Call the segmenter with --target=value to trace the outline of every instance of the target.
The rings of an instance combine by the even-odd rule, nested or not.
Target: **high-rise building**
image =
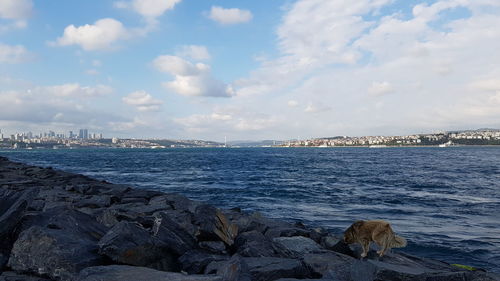
[[[83,139],[88,139],[89,138],[88,131],[89,130],[85,129],[83,131]]]
[[[74,138],[74,136],[73,131],[69,131],[69,137],[70,139]]]

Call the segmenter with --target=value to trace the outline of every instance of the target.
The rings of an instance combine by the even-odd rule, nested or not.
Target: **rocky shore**
[[[201,202],[193,201],[181,195],[141,189],[96,180],[80,175],[12,162],[0,156],[0,281],[35,281],[50,280],[105,281],[142,281],[161,280],[184,281],[214,281],[329,280],[333,281],[406,280],[460,280],[465,281],[500,280],[498,275],[479,270],[471,271],[439,261],[393,252],[379,259],[372,250],[364,260],[359,259],[359,248],[342,244],[339,238],[322,229],[311,229],[300,223],[293,224],[242,212],[238,209],[222,210]]]

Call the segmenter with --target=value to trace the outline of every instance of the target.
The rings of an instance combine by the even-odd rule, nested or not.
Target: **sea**
[[[204,201],[222,208],[239,207],[246,212],[259,212],[266,216],[292,221],[300,221],[311,227],[323,227],[339,235],[355,220],[383,219],[389,221],[397,233],[408,240],[408,247],[394,250],[445,261],[500,272],[500,147],[466,147],[362,148],[191,148],[153,149],[89,149],[67,150],[0,150],[0,155],[15,161],[70,171],[115,183],[128,184],[136,187],[180,193],[192,199]]]

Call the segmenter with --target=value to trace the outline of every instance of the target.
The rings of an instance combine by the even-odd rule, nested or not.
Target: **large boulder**
[[[128,265],[143,266],[165,271],[174,271],[178,269],[177,263],[173,254],[168,252],[166,244],[156,238],[151,236],[148,231],[136,223],[122,221],[109,230],[107,234],[101,238],[98,244],[99,248],[99,253],[108,257],[115,262]]]
[[[225,263],[218,269],[217,273],[222,277],[224,281],[252,281],[252,276],[249,267],[241,257],[235,254],[230,260]]]
[[[234,246],[236,248],[236,252],[242,256],[247,257],[277,257],[278,255],[273,244],[271,240],[270,240],[261,233],[257,231],[253,230],[248,232],[240,233],[236,238]]]
[[[195,220],[195,224],[199,226],[199,234],[197,238],[202,241],[205,240],[212,241],[216,240],[220,240],[230,246],[234,244],[234,240],[238,233],[238,228],[236,224],[230,223],[222,211],[210,205],[205,204],[197,207],[194,216]]]
[[[18,224],[21,220],[23,213],[31,202],[38,192],[38,189],[29,189],[21,193],[13,192],[10,193],[6,192],[4,194],[0,199],[0,250],[6,246],[5,243],[9,241],[14,229]]]
[[[303,263],[300,260],[284,258],[264,257],[257,258],[251,257],[247,258],[242,258],[249,270],[252,277],[252,281],[272,281],[281,278],[298,278],[302,279],[310,277],[310,273]]]
[[[2,196],[0,198],[0,272],[7,263],[9,254],[15,239],[15,229],[20,224],[22,216],[36,195],[38,191],[37,189],[30,189],[23,192],[2,192]]]
[[[123,265],[112,265],[108,266],[101,266],[86,268],[80,274],[77,281],[150,281],[157,280],[180,281],[224,281],[220,276],[210,275],[188,275],[179,273],[165,272],[142,267],[135,267]]]
[[[405,254],[393,254],[389,253],[380,259],[376,259],[356,260],[351,267],[351,276],[353,280],[367,281],[376,280],[398,281],[407,280],[422,280],[443,281],[468,280],[494,281],[498,277],[481,272],[470,271],[451,266],[446,263],[434,260],[417,257]]]
[[[87,267],[101,264],[104,262],[102,257],[98,253],[97,241],[103,236],[107,229],[88,215],[75,211],[70,210],[62,211],[52,212],[44,213],[27,220],[23,226],[26,230],[23,230],[13,246],[8,264],[13,270],[47,276],[53,279],[62,280],[73,280],[76,274],[82,269]]]
[[[186,251],[197,248],[197,244],[195,238],[182,227],[168,216],[164,213],[158,213],[156,219],[155,224],[153,228],[153,232],[155,237],[156,237],[164,243],[165,243],[168,248],[179,256],[183,255]]]
[[[326,253],[305,254],[302,260],[306,266],[310,269],[315,276],[320,277],[331,277],[335,276],[334,280],[351,281],[351,270],[352,264],[356,262],[354,258],[339,253],[333,252],[324,252]],[[357,279],[352,279],[352,281],[357,281]]]
[[[25,275],[14,272],[9,271],[7,272],[0,273],[0,281],[49,281],[49,279],[42,278],[40,277]]]
[[[183,255],[179,258],[179,262],[182,267],[182,271],[186,272],[190,274],[196,274],[203,273],[207,265],[211,263],[211,262],[224,261],[229,259],[229,256],[211,254],[204,251],[198,250],[190,250]]]
[[[304,254],[318,252],[322,251],[322,248],[314,241],[312,239],[301,236],[296,236],[292,237],[279,237],[272,239],[281,254],[284,256],[291,257],[300,257],[304,255]]]

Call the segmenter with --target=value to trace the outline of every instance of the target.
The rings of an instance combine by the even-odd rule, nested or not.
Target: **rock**
[[[181,281],[224,281],[220,276],[210,275],[187,275],[179,273],[164,272],[142,267],[135,267],[123,265],[112,265],[108,266],[97,266],[84,269],[80,274],[77,281],[152,281],[156,280]]]
[[[344,243],[342,239],[338,239],[331,236],[327,236],[322,239],[322,244],[326,249],[347,255],[353,257],[357,257],[356,253],[350,248],[348,244]]]
[[[169,253],[165,244],[156,238],[151,236],[144,228],[135,223],[122,221],[109,230],[101,239],[98,244],[99,248],[99,253],[108,257],[115,262],[128,265],[143,266],[165,271],[174,271],[178,269],[178,266],[173,255]]]
[[[25,211],[27,207],[39,191],[35,189],[31,189],[18,194],[18,193],[9,194],[6,196],[0,199],[0,250],[6,247],[5,243],[7,243],[10,241],[11,237],[10,237],[14,229],[21,220],[23,212]]]
[[[254,230],[248,232],[240,233],[236,238],[234,247],[236,248],[236,252],[242,256],[247,257],[277,257],[278,255],[272,242],[260,232]]]
[[[165,203],[169,205],[175,210],[184,212],[195,213],[196,208],[200,205],[201,205],[201,203],[196,201],[191,200],[184,196],[179,194],[170,193],[167,193],[153,199],[158,200],[164,200]],[[150,201],[151,205],[152,201]]]
[[[298,257],[302,256],[307,253],[319,252],[323,249],[315,242],[312,239],[300,236],[296,236],[294,237],[278,237],[273,239],[273,241],[279,250],[279,252],[288,257]]]
[[[160,196],[165,194],[164,193],[159,191],[144,189],[129,189],[129,190],[125,192],[121,198],[123,200],[127,198],[142,198],[147,200],[145,201],[148,201],[152,198],[156,196]]]
[[[158,212],[153,215],[157,217],[158,217],[160,213],[161,213],[167,216],[172,220],[178,224],[181,228],[194,237],[198,234],[199,227],[195,226],[192,222],[194,218],[193,214],[185,211],[171,210],[167,210],[159,212]]]
[[[226,247],[224,243],[220,241],[203,241],[198,244],[200,248],[208,251],[212,253],[219,254],[227,254]]]
[[[55,279],[69,280],[73,280],[75,274],[85,267],[102,264],[103,260],[98,254],[97,242],[106,233],[107,228],[100,224],[91,217],[85,214],[72,210],[67,210],[55,209],[50,211],[30,216],[24,220],[21,226],[21,233],[13,246],[8,266],[17,271],[28,272],[39,275],[43,274]]]
[[[180,256],[186,252],[197,247],[196,239],[189,233],[185,230],[177,223],[171,219],[164,213],[159,213],[155,222],[153,229],[154,236],[166,244],[167,247],[175,253]]]
[[[86,208],[84,207],[91,208],[100,208],[107,207],[111,205],[111,196],[107,195],[94,195],[89,198],[80,200],[74,203],[74,207],[77,208]]]
[[[287,223],[280,221],[268,219],[261,216],[260,213],[254,213],[250,216],[239,214],[241,213],[230,212],[233,218],[233,222],[237,225],[240,232],[246,232],[254,230],[261,233],[265,233],[268,229],[272,228],[283,227],[291,227],[291,225]]]
[[[310,254],[305,254],[302,260],[303,260],[304,264],[309,268],[316,277],[325,277],[329,274],[333,272],[337,280],[351,280],[351,266],[357,260],[349,256],[334,252],[326,252],[328,253]],[[357,279],[353,279],[353,281],[357,281]]]
[[[37,189],[30,189],[23,192],[10,194],[4,193],[0,201],[0,273],[7,262],[13,244],[15,239],[15,235],[14,232],[20,223],[23,214],[36,195],[38,191]]]
[[[76,274],[82,269],[91,266],[102,264],[103,260],[97,253],[97,247],[94,241],[90,240],[84,235],[79,235],[75,232],[71,232],[58,229],[54,229],[42,228],[38,226],[34,226],[21,233],[19,238],[15,243],[12,250],[8,266],[16,271],[27,272],[40,275],[46,275],[53,279],[64,280],[74,280]]]
[[[206,266],[212,262],[217,261],[224,261],[230,258],[228,256],[218,255],[211,254],[203,251],[197,250],[190,250],[183,255],[179,258],[179,262],[182,266],[182,270],[190,274],[196,274],[204,272]]]
[[[379,259],[355,260],[351,268],[351,279],[363,281],[366,280],[385,280],[389,281],[408,280],[450,281],[461,280],[495,280],[493,276],[489,276],[483,272],[468,271],[455,268],[446,263],[428,259],[415,257],[410,255],[402,254],[394,254],[390,253]]]
[[[8,261],[8,258],[7,254],[4,254],[0,253],[0,272],[2,272],[4,268]]]
[[[248,266],[250,273],[252,277],[252,281],[270,281],[275,280],[281,278],[296,278],[303,279],[311,276],[308,270],[300,260],[284,258],[264,257],[257,258],[251,257],[248,258],[241,258]]]
[[[252,281],[252,276],[250,270],[247,264],[243,260],[239,255],[234,255],[230,260],[223,264],[218,270],[218,275],[222,276],[224,281]]]
[[[238,232],[238,227],[234,224],[230,224],[224,214],[218,209],[209,205],[205,204],[197,207],[194,214],[195,218],[195,224],[199,226],[199,235],[196,237],[200,240],[209,240],[207,241],[220,240],[230,246],[234,244],[234,239]]]
[[[316,242],[316,243],[321,244],[322,241],[324,237],[328,237],[329,235],[328,231],[323,228],[315,228],[309,231],[309,236],[307,236]]]
[[[309,231],[305,229],[294,227],[275,227],[277,228],[272,228],[268,229],[265,233],[265,236],[271,239],[278,237],[284,237],[301,236],[308,237],[309,235]]]
[[[49,281],[49,279],[33,276],[23,275],[13,272],[7,271],[9,272],[4,272],[0,274],[0,281]]]

